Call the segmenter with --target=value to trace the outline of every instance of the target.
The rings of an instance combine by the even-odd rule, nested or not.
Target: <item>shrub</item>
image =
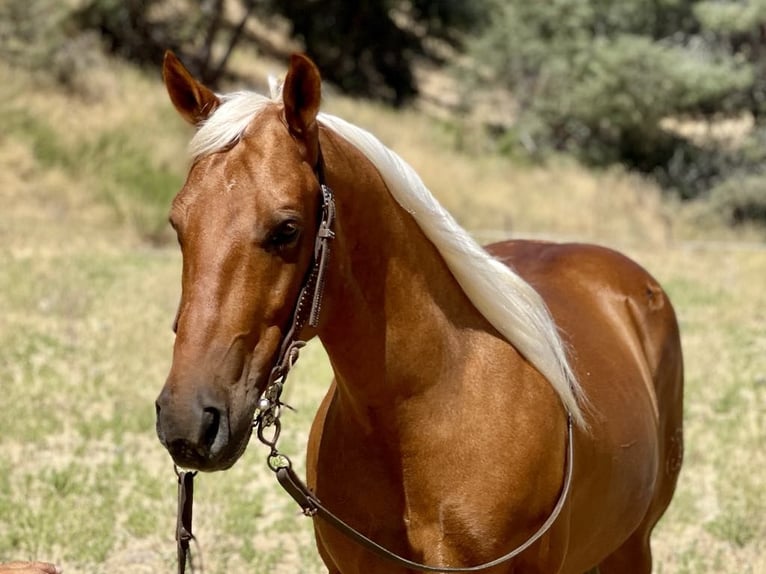
[[[703,195],[733,175],[751,174],[758,169],[749,151],[712,141],[702,143],[664,129],[663,120],[671,118],[709,122],[750,113],[759,123],[766,99],[766,51],[762,47],[762,24],[766,22],[766,2],[755,0],[735,3],[701,2],[690,0],[625,0],[617,3],[606,0],[553,0],[547,3],[519,0],[496,1],[493,24],[471,47],[475,59],[483,63],[479,73],[512,92],[517,112],[515,123],[502,138],[506,149],[533,149],[538,156],[554,150],[572,153],[587,163],[600,166],[621,162],[650,176],[685,199]]]
[[[711,210],[723,217],[727,223],[733,226],[756,223],[762,225],[766,225],[766,174],[752,174],[742,176],[736,175],[729,178],[719,185],[713,188],[710,193],[710,206]]]

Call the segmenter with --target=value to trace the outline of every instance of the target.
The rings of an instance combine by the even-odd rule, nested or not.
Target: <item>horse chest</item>
[[[363,432],[333,408],[323,408],[314,426],[320,438],[310,442],[310,465],[316,468],[315,489],[320,499],[361,532],[391,550],[430,564],[477,564],[507,552],[508,548],[525,540],[560,489],[562,465],[556,449],[548,448],[550,456],[536,455],[542,464],[533,468],[512,462],[530,453],[514,451],[514,447],[535,445],[535,440],[513,441],[508,431],[483,434],[483,450],[469,440],[461,441],[461,428],[451,435],[435,423],[430,436],[422,429],[420,440],[406,441],[410,448],[394,448],[380,435]],[[340,572],[374,572],[380,560],[368,554],[319,520],[316,524],[320,550],[331,555]],[[389,567],[380,572],[394,572]]]

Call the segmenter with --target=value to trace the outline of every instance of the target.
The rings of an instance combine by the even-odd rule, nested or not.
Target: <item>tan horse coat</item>
[[[567,413],[549,382],[479,313],[414,219],[393,200],[380,173],[358,149],[317,121],[321,82],[316,68],[305,58],[293,57],[281,105],[270,105],[257,115],[234,145],[196,161],[171,215],[184,253],[183,289],[173,367],[158,401],[158,434],[177,462],[206,470],[226,469],[242,454],[249,438],[248,426],[309,262],[317,208],[316,170],[320,145],[329,184],[336,194],[338,217],[321,322],[316,331],[330,358],[336,376],[313,424],[308,453],[309,483],[326,506],[377,542],[411,559],[439,566],[469,566],[493,559],[523,542],[547,517],[562,488]],[[598,566],[603,573],[650,572],[649,534],[672,497],[681,461],[682,360],[677,324],[671,304],[655,280],[628,258],[596,246],[516,241],[489,246],[490,252],[511,266],[542,295],[570,350],[571,364],[588,400],[583,406],[587,427],[576,430],[574,481],[565,510],[548,533],[522,555],[488,573],[581,573]],[[315,524],[319,550],[331,573],[392,573],[398,570],[318,520]],[[218,97],[195,81],[174,57],[167,58],[165,69],[166,86],[179,112],[192,123],[204,121],[222,104]]]

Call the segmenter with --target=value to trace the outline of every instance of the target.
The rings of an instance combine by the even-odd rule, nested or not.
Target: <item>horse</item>
[[[169,212],[182,252],[181,291],[171,369],[156,402],[158,437],[178,466],[205,471],[227,470],[243,455],[251,436],[254,418],[286,339],[319,337],[335,373],[311,427],[307,452],[307,486],[323,504],[362,535],[406,559],[440,570],[484,564],[520,546],[523,551],[484,570],[489,573],[648,573],[652,569],[650,534],[672,499],[681,465],[683,365],[678,323],[669,297],[649,273],[624,255],[597,245],[516,240],[480,247],[437,202],[414,170],[370,133],[320,110],[321,74],[307,56],[293,55],[280,93],[270,98],[249,92],[218,95],[194,78],[175,55],[167,52],[163,67],[164,82],[173,106],[196,130],[190,144],[193,165]],[[319,517],[313,517],[317,549],[330,574],[413,572],[419,569],[387,561]],[[322,259],[321,306],[315,321],[295,321],[304,304],[301,290],[315,279],[317,234],[331,240],[331,256]],[[332,190],[335,220],[329,232],[322,222],[326,190]]]

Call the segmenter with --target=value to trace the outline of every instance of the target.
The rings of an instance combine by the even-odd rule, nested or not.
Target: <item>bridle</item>
[[[569,494],[573,472],[573,423],[571,413],[567,413],[567,441],[564,482],[557,501],[546,521],[523,543],[506,554],[486,563],[469,567],[435,567],[415,562],[394,553],[367,537],[328,510],[293,470],[290,458],[278,450],[277,445],[281,431],[280,412],[285,405],[280,399],[288,374],[298,359],[300,351],[307,343],[298,337],[306,324],[312,327],[318,326],[331,243],[334,238],[333,226],[336,212],[333,192],[326,182],[323,156],[319,147],[315,173],[319,182],[322,205],[320,219],[314,247],[313,263],[297,299],[290,326],[281,344],[277,360],[269,376],[266,387],[258,403],[253,427],[260,442],[270,448],[266,464],[275,474],[280,485],[297,502],[305,516],[319,517],[348,537],[379,556],[400,566],[426,572],[460,573],[481,571],[504,563],[519,555],[545,535],[561,513]],[[188,557],[190,564],[189,541],[194,539],[192,532],[193,479],[196,473],[175,469],[178,479],[178,510],[176,532],[178,555],[178,574],[184,574]]]

